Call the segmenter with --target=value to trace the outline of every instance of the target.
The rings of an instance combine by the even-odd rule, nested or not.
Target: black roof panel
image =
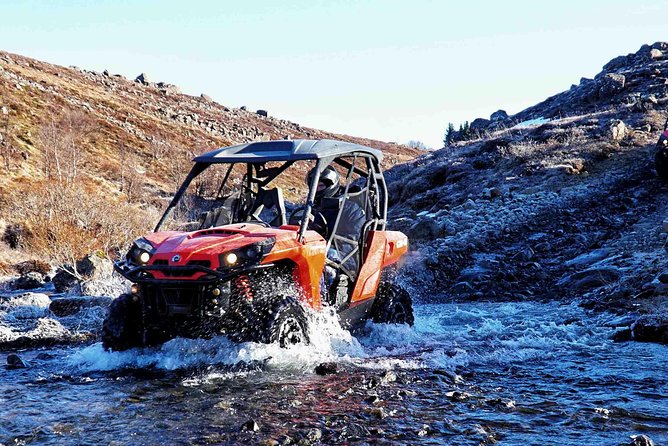
[[[194,162],[207,163],[252,163],[259,162],[316,159],[341,156],[354,153],[368,154],[381,161],[383,156],[380,150],[353,143],[333,140],[309,140],[300,139],[296,140],[281,140],[261,142],[254,142],[222,148],[194,157]]]

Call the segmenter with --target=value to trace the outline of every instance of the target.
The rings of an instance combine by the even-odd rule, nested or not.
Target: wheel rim
[[[293,317],[288,317],[279,325],[277,335],[279,344],[283,347],[304,343],[304,334],[301,325],[297,319]]]
[[[394,308],[393,322],[397,324],[406,324],[408,319],[407,315],[407,311],[404,305],[400,303],[397,303]]]

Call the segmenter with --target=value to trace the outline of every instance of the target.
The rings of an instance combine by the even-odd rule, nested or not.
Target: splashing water
[[[312,344],[288,348],[254,343],[236,344],[221,336],[208,340],[175,339],[159,347],[105,353],[99,343],[84,348],[51,350],[49,359],[40,359],[37,351],[23,354],[33,367],[4,373],[0,380],[0,416],[7,421],[0,429],[0,443],[35,442],[72,444],[79,443],[196,443],[253,444],[287,435],[298,441],[311,429],[318,429],[324,444],[363,444],[376,441],[394,444],[474,444],[498,442],[502,444],[625,444],[631,434],[648,433],[657,444],[668,441],[668,407],[661,402],[668,391],[668,366],[664,361],[666,346],[646,344],[613,344],[609,339],[612,332],[610,315],[589,315],[577,306],[537,303],[416,304],[416,327],[370,324],[356,338],[340,327],[333,315],[310,314]],[[323,362],[336,362],[340,372],[330,377],[313,374],[314,367]],[[249,418],[258,422],[259,432],[240,429]]]

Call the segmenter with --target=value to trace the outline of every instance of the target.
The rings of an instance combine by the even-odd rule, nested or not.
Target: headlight
[[[224,260],[225,264],[229,266],[233,266],[237,263],[238,259],[237,253],[231,252],[229,253],[228,253],[224,256]]]
[[[127,258],[130,262],[136,264],[143,265],[147,264],[150,260],[153,253],[155,249],[145,238],[141,238],[136,240],[128,253]]]
[[[275,243],[275,238],[268,238],[263,241],[242,247],[233,251],[222,254],[219,258],[221,267],[235,267],[259,263],[272,249]]]

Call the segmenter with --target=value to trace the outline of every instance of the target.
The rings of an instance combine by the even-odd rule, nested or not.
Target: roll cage
[[[343,266],[354,254],[363,257],[366,236],[369,231],[385,230],[386,226],[388,200],[387,189],[380,165],[382,155],[380,151],[356,144],[325,140],[316,141],[306,140],[261,142],[229,147],[210,152],[195,158],[195,164],[174,196],[154,230],[158,232],[195,179],[214,164],[229,164],[215,198],[222,201],[231,179],[231,173],[235,165],[246,165],[238,200],[229,223],[258,222],[268,225],[259,218],[260,206],[275,205],[279,215],[272,226],[284,226],[287,221],[286,209],[280,187],[266,188],[297,161],[310,161],[315,163],[315,173],[311,178],[296,237],[299,242],[303,243],[305,233],[314,217],[314,204],[317,187],[321,173],[330,164],[338,166],[343,173],[342,192],[337,198],[341,202],[333,226],[326,239],[328,251],[331,246],[338,250],[343,242],[356,246],[341,259],[327,259],[327,264],[354,277]],[[337,234],[345,205],[349,200],[357,203],[365,211],[366,221],[357,241]]]

